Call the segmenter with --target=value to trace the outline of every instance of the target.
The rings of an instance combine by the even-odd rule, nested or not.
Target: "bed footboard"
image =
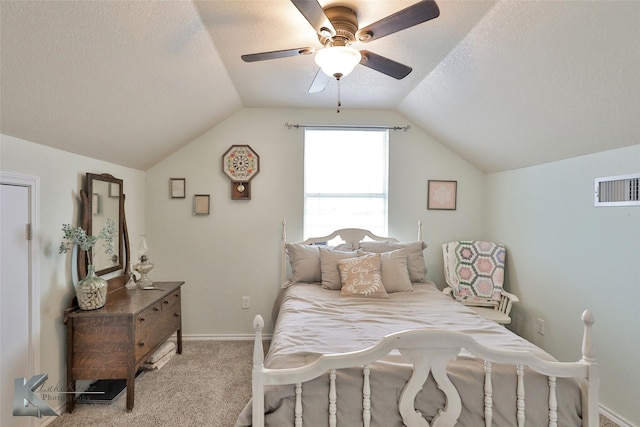
[[[398,350],[405,360],[413,366],[413,371],[400,396],[398,403],[398,410],[405,425],[412,427],[446,427],[455,425],[461,413],[462,403],[460,394],[446,372],[448,363],[457,358],[461,350],[465,349],[479,359],[484,360],[484,422],[486,426],[492,426],[493,410],[492,364],[513,365],[517,376],[516,399],[516,410],[518,426],[524,426],[526,414],[525,378],[524,371],[526,367],[548,377],[548,426],[557,427],[558,405],[556,394],[556,378],[576,378],[581,387],[582,401],[582,427],[595,427],[599,425],[598,403],[599,371],[592,351],[591,338],[592,314],[587,310],[583,314],[584,331],[581,360],[574,362],[554,362],[540,359],[530,352],[494,350],[480,344],[468,335],[453,331],[426,329],[410,330],[387,335],[378,344],[363,350],[347,353],[323,355],[308,365],[286,369],[265,369],[262,341],[263,318],[259,315],[254,318],[254,327],[256,332],[253,358],[252,427],[264,427],[264,392],[267,385],[292,385],[295,389],[295,404],[293,425],[299,427],[303,425],[302,396],[302,384],[328,372],[330,381],[328,400],[329,426],[337,427],[336,369],[362,367],[363,377],[362,402],[362,425],[368,427],[373,416],[371,410],[370,365],[388,355],[393,350]],[[431,425],[415,408],[414,404],[416,396],[423,386],[430,373],[445,396],[447,402],[431,420]]]

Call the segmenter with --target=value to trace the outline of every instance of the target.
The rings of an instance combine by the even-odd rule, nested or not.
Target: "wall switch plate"
[[[539,318],[537,318],[536,321],[536,332],[541,335],[544,335],[545,333],[545,323],[543,319]]]
[[[244,309],[246,309],[250,308],[250,297],[248,296],[243,296],[242,299],[242,303],[241,307]]]

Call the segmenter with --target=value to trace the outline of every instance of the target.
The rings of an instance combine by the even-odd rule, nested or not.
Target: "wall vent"
[[[640,206],[640,173],[637,174],[598,178],[595,179],[595,191],[594,206]]]

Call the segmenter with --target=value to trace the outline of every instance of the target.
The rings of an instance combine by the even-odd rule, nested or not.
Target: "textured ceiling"
[[[640,143],[640,2],[579,1],[499,2],[426,78],[421,81],[403,101],[398,109],[405,116],[416,121],[429,133],[487,172],[517,168]]]
[[[311,55],[244,64],[240,54],[319,45],[315,32],[289,0],[216,1],[120,1],[116,2],[1,0],[0,5],[0,129],[1,133],[138,169],[147,169],[242,107],[336,108],[336,85],[332,81],[323,93],[306,93],[317,69]],[[394,109],[486,172],[501,171],[639,143],[640,129],[640,1],[466,1],[436,0],[442,13],[438,18],[359,47],[367,49],[413,67],[413,72],[401,82],[361,66],[342,80],[343,109]],[[410,5],[416,0],[352,0],[339,3],[356,9],[361,27]],[[337,4],[321,0],[322,6]]]
[[[242,104],[221,60],[201,22],[194,4],[183,1],[1,1],[1,125],[2,133],[111,162],[141,169],[147,169],[240,108]]]
[[[322,48],[315,31],[289,0],[255,2],[207,1],[195,3],[214,44],[227,69],[244,105],[251,107],[290,107],[333,108],[337,99],[336,81],[331,82],[324,92],[309,94],[308,90],[318,69],[311,55],[251,63],[245,63],[240,59],[241,54],[305,47]],[[413,71],[404,79],[399,81],[360,65],[342,80],[341,91],[344,108],[395,108],[412,89],[434,69],[465,36],[491,7],[493,2],[439,2],[440,17],[369,43],[354,43],[352,47],[369,50],[412,67]],[[415,0],[360,1],[344,3],[357,10],[360,27],[365,26],[413,4]]]

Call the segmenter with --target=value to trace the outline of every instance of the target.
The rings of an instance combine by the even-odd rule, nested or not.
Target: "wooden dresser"
[[[67,392],[66,409],[70,414],[74,409],[76,380],[105,379],[126,379],[127,385],[126,409],[132,411],[134,404],[135,374],[148,357],[175,332],[177,332],[177,354],[182,353],[181,312],[181,298],[180,289],[184,282],[154,282],[153,286],[162,290],[128,290],[123,287],[109,293],[104,308],[92,311],[73,310],[67,313],[65,320],[67,328]]]

